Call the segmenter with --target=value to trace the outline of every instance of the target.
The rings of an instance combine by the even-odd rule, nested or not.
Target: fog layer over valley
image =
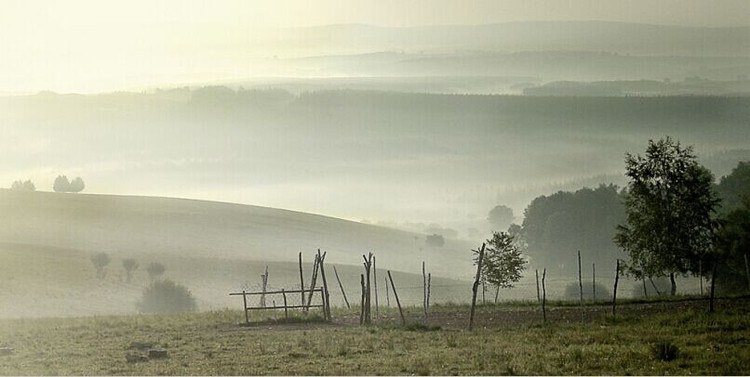
[[[694,144],[702,160],[717,176],[726,175],[736,162],[748,158],[750,99],[743,97],[554,98],[536,97],[435,95],[353,91],[325,91],[293,95],[284,91],[236,91],[218,86],[193,90],[171,90],[145,94],[125,93],[82,96],[45,94],[0,99],[0,122],[7,126],[0,150],[1,180],[32,179],[40,190],[49,190],[56,175],[85,176],[87,192],[180,197],[252,204],[328,215],[358,221],[423,224],[421,232],[431,223],[452,227],[466,238],[469,227],[487,231],[486,213],[497,204],[508,204],[519,217],[532,198],[555,191],[612,182],[623,185],[623,155],[640,149],[645,140],[669,134],[687,144]]]

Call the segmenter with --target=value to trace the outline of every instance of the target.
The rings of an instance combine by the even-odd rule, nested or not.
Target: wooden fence
[[[230,296],[242,296],[246,323],[249,323],[249,312],[255,310],[275,310],[284,309],[285,318],[288,318],[288,309],[302,309],[307,312],[311,308],[321,308],[325,319],[330,321],[330,306],[327,297],[326,292],[322,286],[321,288],[307,289],[287,290],[283,289],[279,291],[255,292],[245,292],[247,291],[229,293]],[[270,306],[261,304],[258,306],[248,306],[247,297],[258,295],[265,297],[271,295],[281,295],[283,300],[283,305],[276,305],[273,299],[274,305]],[[289,305],[287,299],[287,294],[306,294],[309,293],[309,297],[308,304],[303,300],[301,305]],[[321,304],[310,304],[309,302],[316,293],[320,293],[321,299]]]

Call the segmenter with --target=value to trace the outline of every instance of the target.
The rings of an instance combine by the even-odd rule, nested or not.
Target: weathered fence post
[[[285,318],[288,318],[287,298],[286,296],[285,289],[282,288],[283,301],[284,303]]]
[[[313,296],[317,278],[317,274],[319,266],[320,261],[319,260],[318,255],[315,255],[313,266],[313,270],[312,274],[311,279],[310,293],[307,300],[307,304],[305,306],[305,312],[309,311],[309,307],[311,304]]]
[[[545,324],[547,319],[546,314],[546,268],[543,269],[542,284],[542,301],[543,320]]]
[[[473,294],[472,295],[472,302],[470,311],[470,315],[469,330],[472,330],[473,326],[474,317],[476,302],[476,297],[478,292],[480,281],[481,271],[483,259],[485,248],[485,244],[483,243],[479,251],[479,255],[477,265],[477,271],[475,280],[472,289]]]
[[[365,297],[366,291],[364,279],[364,274],[360,274],[361,280],[360,279],[361,286],[361,290],[360,321],[360,325],[364,325],[365,309]]]
[[[335,266],[335,264],[333,268],[334,268],[335,276],[337,280],[340,287],[341,292],[348,309],[349,308],[350,310],[350,305],[346,296],[343,286],[341,282]]]
[[[263,308],[264,307],[266,306],[265,293],[267,291],[268,273],[268,266],[266,266],[264,275],[261,275],[262,285],[262,293],[260,300],[260,304]]]
[[[500,289],[500,285],[497,285],[496,287],[496,291],[494,299],[494,304],[496,305],[498,301],[499,293]]]
[[[427,286],[427,309],[429,313],[430,306],[431,288],[431,273],[428,273]]]
[[[649,280],[652,286],[653,287],[657,294],[657,296],[661,296],[661,292],[660,291],[654,282],[651,276],[648,276]]]
[[[389,289],[388,286],[389,288],[387,277],[384,277],[386,290],[386,293],[387,307],[390,308]]]
[[[592,263],[592,268],[593,272],[592,279],[592,291],[594,305],[596,302],[596,274],[595,263]]]
[[[371,324],[371,282],[370,275],[372,264],[372,253],[368,253],[368,256],[363,255],[365,271],[366,280],[365,281],[366,286],[365,295],[365,303],[364,320],[365,324]]]
[[[373,274],[373,278],[375,298],[376,317],[379,318],[379,310],[378,293],[377,276],[376,259],[374,255],[372,258],[373,267],[372,265]]]
[[[402,324],[405,325],[406,323],[405,319],[397,292],[396,288],[391,275],[390,271],[388,270],[387,272],[390,283],[393,290],[396,301],[402,321]]]
[[[304,294],[305,287],[304,283],[303,270],[303,263],[302,252],[299,252],[299,269],[301,297],[301,305],[304,305],[305,293]]]
[[[427,315],[427,283],[426,272],[425,261],[422,261],[423,286],[423,308],[424,316],[426,319]]]
[[[619,279],[620,265],[620,261],[618,258],[616,261],[616,272],[614,285],[613,294],[612,309],[613,317],[616,313],[616,302],[617,290]]]
[[[535,269],[536,283],[536,290],[538,302],[541,302],[540,288],[540,284],[538,272],[538,269]]]
[[[242,293],[243,299],[243,308],[245,315],[246,324],[249,324],[249,316],[247,308],[247,302],[246,293],[243,289]]]
[[[582,275],[581,254],[579,249],[578,252],[578,270],[580,299],[581,313],[581,322],[584,322],[584,305],[583,292]]]

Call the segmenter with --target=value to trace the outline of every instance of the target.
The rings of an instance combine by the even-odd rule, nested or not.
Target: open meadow
[[[105,316],[59,319],[57,318],[0,320],[0,345],[15,348],[11,354],[0,356],[0,374],[7,375],[412,375],[499,375],[521,374],[542,375],[689,375],[697,374],[746,375],[750,372],[748,297],[718,300],[716,313],[708,314],[706,300],[685,299],[662,302],[621,303],[614,318],[609,305],[587,306],[583,323],[579,307],[562,303],[553,304],[548,312],[548,323],[542,323],[542,311],[533,303],[478,307],[474,331],[467,331],[468,306],[435,306],[426,321],[419,308],[411,307],[407,309],[407,326],[401,326],[397,310],[383,308],[371,326],[358,326],[358,316],[354,311],[334,310],[332,323],[325,322],[312,310],[306,319],[297,315],[283,321],[283,312],[264,320],[259,317],[245,327],[241,311],[227,310],[194,314]],[[140,346],[166,348],[169,357],[149,360]]]

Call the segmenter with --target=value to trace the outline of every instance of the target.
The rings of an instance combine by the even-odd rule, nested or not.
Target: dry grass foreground
[[[0,320],[0,346],[13,347],[12,353],[0,356],[0,375],[308,375],[317,374],[354,375],[479,375],[483,374],[582,375],[749,375],[750,371],[748,298],[719,301],[717,313],[707,314],[705,301],[622,305],[622,316],[604,315],[605,309],[591,311],[582,324],[574,306],[553,307],[550,323],[540,324],[538,308],[519,305],[484,307],[478,313],[478,329],[471,332],[461,328],[468,316],[466,307],[436,307],[434,318],[425,325],[398,326],[392,308],[379,324],[360,328],[353,312],[335,311],[333,324],[295,319],[241,326],[242,312],[229,310],[194,314],[115,316],[59,319]],[[151,342],[168,350],[168,359],[128,362],[125,357],[145,354],[130,347],[132,342]],[[410,321],[419,319],[417,308],[412,308]]]

